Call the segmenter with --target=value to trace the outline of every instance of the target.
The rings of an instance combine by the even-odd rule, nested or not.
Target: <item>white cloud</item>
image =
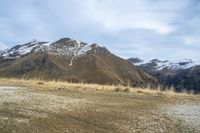
[[[178,2],[178,6],[165,7],[164,10],[159,7],[161,6],[154,6],[154,4],[149,4],[149,0],[138,1],[134,0],[133,1],[127,0],[110,1],[102,0],[90,0],[87,2],[85,2],[85,16],[87,16],[91,22],[92,21],[93,21],[97,23],[105,29],[105,30],[113,32],[118,31],[129,30],[138,29],[151,30],[161,34],[167,34],[172,32],[177,28],[170,24],[174,21],[172,21],[176,16],[178,12],[178,10],[180,10],[186,6],[185,2],[183,1]],[[168,3],[166,2],[162,2],[165,4],[174,4],[170,1]],[[164,4],[160,3],[158,4],[162,5]]]

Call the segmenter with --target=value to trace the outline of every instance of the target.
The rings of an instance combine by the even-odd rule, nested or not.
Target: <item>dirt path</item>
[[[162,132],[166,133],[187,132],[193,132],[193,130],[186,128],[177,120],[162,114],[159,111],[160,106],[166,103],[170,99],[155,95],[135,94],[111,92],[100,92],[82,91],[66,89],[62,90],[44,91],[16,87],[0,86],[0,132],[3,133],[38,133],[36,132],[45,133],[57,132],[62,133],[71,132],[69,133],[86,132],[88,133],[93,132],[108,133],[112,132],[116,133],[120,132],[122,133],[127,132],[146,133],[155,132],[157,133]]]
[[[174,119],[179,119],[184,121],[185,126],[188,126],[188,128],[193,128],[199,133],[200,131],[200,103],[187,103],[183,104],[173,105],[168,106],[166,110],[167,110],[167,114],[171,117],[176,118]]]

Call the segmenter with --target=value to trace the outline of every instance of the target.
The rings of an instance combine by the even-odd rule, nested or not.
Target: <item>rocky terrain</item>
[[[184,121],[185,126],[188,126],[190,128],[195,128],[196,130],[196,132],[200,132],[200,104],[198,103],[193,102],[190,102],[186,103],[182,103],[166,106],[165,109],[167,110],[166,113],[169,116],[174,118],[175,119],[182,119],[180,120]]]

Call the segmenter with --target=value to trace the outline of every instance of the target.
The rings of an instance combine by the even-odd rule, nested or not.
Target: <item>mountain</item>
[[[177,91],[185,90],[189,91],[200,92],[200,65],[198,65],[190,59],[175,60],[173,61],[165,60],[163,61],[158,59],[148,60],[150,61],[145,61],[141,59],[137,58],[132,58],[128,59],[129,62],[138,66],[144,71],[155,77],[162,83],[166,86],[173,86],[175,87]]]
[[[74,82],[96,83],[105,84],[129,84],[135,86],[143,86],[149,84],[149,83],[156,84],[158,83],[156,79],[141,70],[137,67],[125,60],[113,54],[106,48],[97,44],[89,44],[82,42],[77,41],[69,38],[64,38],[59,40],[52,43],[47,42],[43,41],[38,41],[34,40],[28,43],[23,44],[14,46],[14,47],[0,52],[0,76],[4,77],[8,77],[39,78],[47,80],[62,80]]]

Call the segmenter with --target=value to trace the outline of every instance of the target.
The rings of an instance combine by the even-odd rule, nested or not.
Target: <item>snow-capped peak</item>
[[[33,40],[27,43],[21,45],[17,45],[15,46],[10,49],[5,50],[0,53],[0,55],[4,57],[5,58],[9,59],[13,59],[18,58],[29,53],[37,51],[42,49],[45,45],[46,44],[48,44],[48,42],[41,42],[34,39]]]
[[[88,53],[89,51],[94,50],[100,47],[102,47],[97,44],[89,44],[79,41],[74,40],[69,38],[65,38],[61,39],[51,44],[50,45],[48,48],[48,53],[51,54],[62,56],[67,56],[71,58],[71,63],[69,64],[70,66],[74,63],[73,62],[74,59],[84,55]]]
[[[170,60],[159,61],[155,62],[157,65],[157,69],[160,70],[165,68],[170,69],[186,69],[191,67],[195,65],[195,63],[190,59],[177,59],[179,60],[174,60],[168,61]]]
[[[86,54],[87,53],[92,50],[96,51],[99,48],[103,48],[103,46],[99,46],[98,44],[92,44],[90,45],[86,43],[79,41],[74,40],[69,38],[63,38],[53,43],[38,41],[35,39],[34,39],[27,43],[25,43],[21,45],[17,45],[13,47],[10,49],[5,50],[1,52],[0,51],[0,56],[4,58],[5,59],[14,59],[19,58],[30,53],[39,52],[43,51],[44,52],[48,52],[48,54],[52,54],[60,56],[67,56],[73,60],[74,58],[79,57]]]
[[[66,55],[72,57],[70,56],[75,56],[80,54],[84,52],[88,52],[86,51],[90,49],[88,49],[88,44],[78,41],[73,40],[69,38],[65,38],[61,39],[51,44],[48,48],[49,53],[60,55]]]
[[[167,69],[171,69],[175,70],[180,69],[186,69],[194,66],[197,65],[197,64],[190,59],[184,59],[168,60],[161,60],[157,59],[147,60],[142,60],[138,58],[130,58],[129,61],[135,65],[139,66],[143,66],[143,67],[147,66],[151,66],[153,69],[158,70],[158,71],[166,68]]]
[[[143,60],[139,58],[130,58],[127,60],[137,66],[139,66],[143,64],[144,64],[144,60]]]

